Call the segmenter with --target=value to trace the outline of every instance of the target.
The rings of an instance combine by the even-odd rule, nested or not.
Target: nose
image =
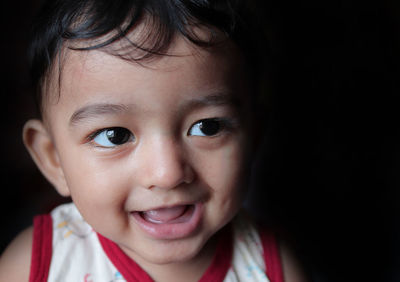
[[[171,138],[165,137],[157,138],[145,144],[141,144],[137,149],[136,156],[136,160],[140,159],[137,165],[141,166],[138,171],[140,175],[136,176],[141,179],[141,186],[150,189],[158,188],[163,189],[172,189],[186,183],[187,184],[191,183],[194,178],[194,171],[186,159],[182,146]]]

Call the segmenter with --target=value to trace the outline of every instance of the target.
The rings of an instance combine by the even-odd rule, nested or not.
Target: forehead
[[[195,96],[197,92],[208,91],[216,91],[231,92],[235,89],[242,89],[247,80],[245,79],[243,58],[237,48],[229,41],[212,48],[200,48],[182,38],[176,38],[171,45],[166,56],[156,56],[147,60],[137,62],[120,57],[114,53],[110,54],[109,50],[75,51],[66,49],[61,59],[61,71],[58,76],[56,71],[50,75],[51,85],[49,94],[44,102],[44,115],[52,115],[53,111],[58,111],[62,106],[71,105],[71,101],[83,103],[103,98],[113,92],[113,98],[118,99],[118,93],[125,93],[136,90],[143,92],[142,98],[148,100],[160,98],[156,95],[152,95],[152,91],[167,92],[180,91],[183,86],[188,93]],[[235,90],[231,95],[240,95]],[[126,96],[121,95],[121,100]]]

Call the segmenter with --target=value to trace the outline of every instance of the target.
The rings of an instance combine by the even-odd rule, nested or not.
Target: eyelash
[[[190,132],[195,129],[200,129],[201,124],[212,122],[214,122],[218,123],[216,128],[213,129],[219,131],[213,134],[207,135],[203,132],[204,134],[203,138],[204,137],[214,137],[218,136],[224,131],[231,131],[235,128],[236,124],[236,123],[233,119],[225,118],[208,118],[200,120],[199,120],[192,124],[189,129],[187,134],[188,136],[192,136]],[[194,127],[198,124],[197,128]],[[192,135],[195,136],[197,135]]]
[[[187,136],[208,137],[216,137],[220,135],[224,132],[229,132],[235,129],[238,125],[236,120],[232,118],[208,118],[202,119],[197,121],[191,125],[187,132]],[[120,127],[110,127],[108,128],[104,128],[97,130],[92,133],[86,138],[87,142],[97,147],[110,149],[121,146],[128,143],[128,139],[121,144],[116,144],[109,146],[103,146],[99,144],[94,141],[99,135],[105,133],[106,131],[119,130],[124,130],[130,134],[130,138],[134,140],[135,138],[134,134],[126,128]],[[205,122],[214,122],[218,123],[216,128],[213,129],[218,131],[209,135],[203,132],[202,131],[203,135],[195,135],[190,131],[199,130],[205,130],[200,128],[201,124],[207,123]],[[108,142],[112,143],[111,141]],[[197,128],[194,127],[197,126]]]

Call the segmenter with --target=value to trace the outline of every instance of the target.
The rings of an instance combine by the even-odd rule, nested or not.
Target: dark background
[[[268,126],[264,129],[267,137],[257,170],[256,185],[258,189],[253,208],[264,221],[273,226],[292,243],[311,275],[314,281],[400,281],[399,239],[399,160],[400,156],[399,141],[400,40],[400,6],[394,1],[297,1],[276,0],[263,2],[262,8],[265,12],[265,20],[270,36],[272,78]],[[21,132],[24,121],[35,115],[27,65],[26,52],[30,22],[37,6],[36,1],[8,1],[2,4],[1,13],[1,116],[1,215],[0,252],[19,231],[30,225],[34,214],[47,212],[62,200],[39,173],[22,145]]]
[[[0,253],[16,235],[16,234],[32,224],[33,215],[47,212],[58,203],[63,200],[42,176],[34,164],[23,145],[22,140],[22,129],[26,120],[37,116],[33,98],[33,90],[30,79],[28,65],[27,52],[31,21],[39,6],[39,1],[8,1],[2,4],[0,20],[2,37],[0,46],[1,50],[1,86],[0,90],[1,102],[0,118],[2,135],[0,143],[1,168],[0,201],[1,228],[0,239]]]

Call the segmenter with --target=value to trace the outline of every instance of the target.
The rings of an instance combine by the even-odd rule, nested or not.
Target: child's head
[[[238,7],[236,1],[167,1],[51,0],[39,20],[33,45],[33,68],[39,87],[39,102],[44,121],[30,120],[24,128],[24,140],[35,161],[43,173],[62,195],[70,195],[86,221],[98,232],[117,243],[128,255],[143,263],[164,263],[188,261],[201,255],[206,242],[236,214],[241,205],[248,167],[248,154],[251,143],[250,117],[255,98],[252,76],[247,73],[252,65],[251,37],[246,28],[245,7]]]

